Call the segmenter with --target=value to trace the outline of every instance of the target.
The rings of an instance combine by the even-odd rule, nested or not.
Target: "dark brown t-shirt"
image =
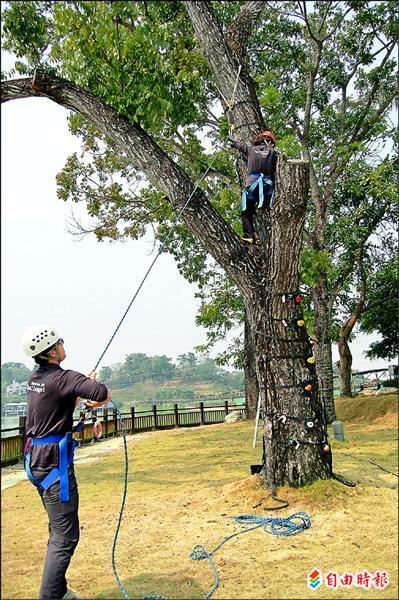
[[[27,385],[27,410],[26,433],[27,437],[42,437],[57,434],[64,434],[72,430],[75,405],[78,396],[96,401],[105,401],[108,395],[108,391],[105,385],[95,382],[82,374],[71,370],[63,370],[59,365],[51,364],[41,367],[31,375]],[[58,443],[30,447],[31,457],[31,468],[46,468],[58,465]]]
[[[248,162],[247,169],[248,173],[247,174],[246,186],[250,186],[257,178],[256,176],[251,176],[250,173],[261,173],[264,175],[269,177],[274,182],[278,154],[274,149],[262,144],[258,145],[247,144],[242,142],[235,142],[233,147],[235,147],[246,156]]]

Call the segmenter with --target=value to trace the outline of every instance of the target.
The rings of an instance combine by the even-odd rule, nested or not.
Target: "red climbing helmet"
[[[265,137],[269,137],[273,142],[275,145],[276,143],[276,138],[274,134],[272,132],[268,131],[264,131],[260,133],[258,137],[261,139]]]

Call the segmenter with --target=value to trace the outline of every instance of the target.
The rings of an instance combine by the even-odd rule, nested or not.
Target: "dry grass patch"
[[[311,516],[312,528],[293,537],[272,536],[260,529],[237,537],[225,544],[213,557],[221,580],[214,600],[229,598],[396,598],[397,479],[368,464],[350,459],[346,453],[382,460],[394,450],[393,443],[396,433],[393,429],[357,424],[347,428],[348,441],[334,444],[334,470],[361,483],[355,488],[348,488],[333,480],[318,482],[300,489],[280,488],[277,495],[289,501],[290,507],[274,512],[265,509],[273,504],[257,478],[249,475],[249,465],[258,462],[262,448],[252,449],[253,422],[156,432],[134,443],[134,437],[128,438],[130,464],[128,497],[116,555],[118,573],[132,599],[151,594],[162,594],[171,598],[203,598],[213,584],[212,571],[207,561],[189,561],[189,554],[195,544],[203,544],[208,551],[215,547],[222,539],[240,528],[230,517],[246,513],[286,517],[298,511],[305,511]],[[87,598],[121,598],[110,564],[111,549],[122,496],[124,459],[122,450],[117,450],[92,464],[77,464],[76,469],[80,488],[82,537],[69,570],[69,584]],[[35,598],[39,584],[47,536],[45,514],[32,484],[25,482],[3,492],[2,545],[2,599]],[[393,583],[384,590],[371,592],[359,589],[310,591],[307,585],[307,574],[315,567],[342,572],[388,570]]]
[[[384,421],[388,425],[397,425],[398,421],[398,398],[397,394],[388,394],[376,396],[350,398],[346,397],[335,399],[335,403],[337,418],[346,422],[352,422],[369,423],[376,420],[383,425]]]

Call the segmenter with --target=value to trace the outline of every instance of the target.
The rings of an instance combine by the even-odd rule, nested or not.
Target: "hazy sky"
[[[65,109],[44,98],[29,98],[7,102],[1,107],[2,167],[2,351],[1,362],[16,361],[31,366],[30,360],[23,352],[20,341],[23,330],[33,323],[44,322],[55,327],[64,339],[67,357],[62,366],[86,372],[93,368],[154,257],[151,238],[123,243],[97,242],[93,236],[86,236],[80,243],[67,232],[66,221],[71,213],[71,206],[57,198],[55,177],[64,165],[67,156],[79,148],[79,141],[68,132]],[[198,302],[194,297],[195,289],[181,277],[171,257],[161,255],[99,367],[122,361],[128,353],[165,354],[173,359],[205,341],[205,329],[196,327],[194,323]],[[386,366],[386,361],[368,361],[362,354],[371,339],[361,336],[351,347],[354,358],[354,367],[361,370]],[[2,68],[7,70],[10,59],[5,55]],[[241,200],[237,197],[237,211]],[[334,360],[338,354],[334,347]]]

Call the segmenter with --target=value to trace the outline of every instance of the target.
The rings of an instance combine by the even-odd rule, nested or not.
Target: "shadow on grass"
[[[159,597],[166,597],[170,600],[175,599],[198,599],[203,598],[209,590],[199,585],[198,582],[193,581],[182,573],[169,574],[153,573],[147,573],[134,577],[128,578],[122,582],[129,597],[136,600],[146,596]],[[93,597],[97,600],[109,600],[125,598],[117,586],[104,590]]]
[[[395,489],[398,484],[397,470],[398,462],[397,431],[393,429],[387,429],[379,428],[375,430],[364,430],[364,426],[350,425],[347,429],[346,439],[342,442],[332,441],[334,471],[354,482],[367,486]]]

